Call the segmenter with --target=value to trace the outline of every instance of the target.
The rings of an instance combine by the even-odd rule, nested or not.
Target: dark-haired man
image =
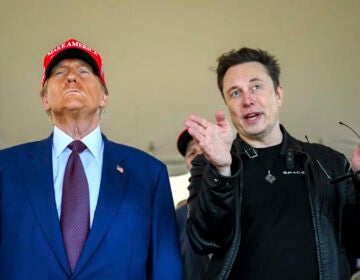
[[[355,150],[350,165],[344,155],[323,145],[302,142],[292,137],[280,123],[279,113],[283,100],[283,89],[279,83],[280,68],[276,58],[265,51],[247,48],[243,48],[222,55],[218,60],[217,75],[218,86],[229,111],[232,123],[238,132],[234,141],[231,126],[222,111],[216,111],[215,124],[197,115],[191,115],[185,123],[189,132],[199,144],[203,151],[203,156],[198,156],[193,162],[190,184],[188,231],[190,241],[197,252],[205,254],[212,253],[213,255],[204,279],[235,279],[258,280],[262,279],[293,280],[339,280],[350,279],[348,253],[359,256],[360,242],[360,184],[358,176],[354,175],[350,180],[332,180],[335,178],[360,169],[360,144]]]

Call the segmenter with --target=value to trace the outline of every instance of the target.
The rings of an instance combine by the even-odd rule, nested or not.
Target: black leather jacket
[[[350,278],[349,267],[347,253],[351,252],[355,256],[359,257],[360,247],[360,185],[358,181],[347,180],[335,184],[331,183],[321,166],[332,179],[349,172],[350,168],[349,163],[344,155],[326,146],[301,142],[289,135],[281,125],[283,136],[281,155],[286,160],[287,168],[291,169],[295,158],[300,157],[303,161],[309,197],[317,256],[319,280],[342,280]],[[227,279],[237,254],[241,239],[241,209],[243,184],[242,179],[243,168],[240,156],[244,142],[237,136],[233,143],[232,152],[232,177],[224,177],[218,174],[213,166],[202,156],[198,156],[193,162],[189,187],[190,195],[188,200],[189,210],[189,217],[187,223],[187,230],[190,241],[195,251],[200,254],[213,254],[211,262],[205,275],[204,279]]]

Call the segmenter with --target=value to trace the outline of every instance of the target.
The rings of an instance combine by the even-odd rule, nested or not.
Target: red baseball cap
[[[102,66],[102,59],[99,53],[94,50],[88,46],[75,39],[70,39],[65,42],[55,47],[45,55],[44,60],[43,67],[43,71],[42,86],[44,86],[45,81],[49,78],[52,68],[58,63],[62,60],[68,58],[77,58],[81,59],[89,64],[93,68],[94,72],[101,80],[106,87],[106,83]]]

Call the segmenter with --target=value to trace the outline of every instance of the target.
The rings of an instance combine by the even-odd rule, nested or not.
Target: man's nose
[[[69,83],[72,82],[76,82],[77,80],[77,75],[75,71],[72,70],[68,72],[67,76],[67,80]]]
[[[245,106],[249,106],[254,104],[254,98],[252,94],[248,91],[244,91],[243,93],[242,102],[243,100],[243,105]]]

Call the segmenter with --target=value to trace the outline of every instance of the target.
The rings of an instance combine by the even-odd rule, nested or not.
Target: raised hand
[[[204,155],[217,169],[220,174],[225,175],[230,175],[231,156],[230,151],[233,139],[233,130],[223,111],[217,111],[215,114],[215,123],[211,122],[206,119],[194,114],[190,115],[188,120],[185,121],[185,125],[188,129],[189,134],[198,142],[203,151]]]
[[[353,151],[351,159],[351,167],[354,172],[359,171],[360,169],[360,144],[358,144],[354,151]],[[360,173],[357,177],[358,180],[360,180]]]

